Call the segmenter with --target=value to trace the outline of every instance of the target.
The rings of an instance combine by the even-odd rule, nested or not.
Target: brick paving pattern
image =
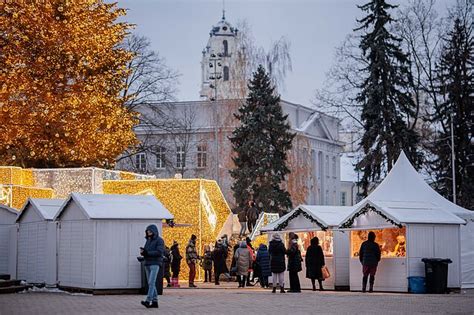
[[[385,314],[474,314],[474,291],[463,291],[462,293],[445,295],[422,295],[379,293],[365,294],[354,292],[336,292],[330,291],[320,292],[304,291],[300,294],[273,294],[268,290],[257,288],[236,289],[231,288],[230,284],[226,284],[221,288],[205,286],[197,289],[167,289],[164,296],[160,297],[160,309],[146,309],[139,304],[143,296],[135,295],[111,295],[107,296],[73,295],[66,293],[50,293],[34,292],[0,295],[0,314],[65,314],[69,315],[78,314],[148,314],[152,313],[167,314],[280,314]]]

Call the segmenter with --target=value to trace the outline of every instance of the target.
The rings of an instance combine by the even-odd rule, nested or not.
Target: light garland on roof
[[[311,216],[302,210],[300,209],[296,209],[293,214],[290,216],[284,221],[275,227],[274,231],[281,231],[287,227],[289,223],[300,215],[301,215],[307,219],[311,222],[317,225],[322,229],[320,230],[326,231],[327,227],[322,224],[317,220],[316,220]]]
[[[398,228],[402,228],[403,226],[399,223],[396,222],[388,217],[383,213],[375,208],[367,204],[350,218],[341,225],[341,228],[350,228],[353,226],[355,219],[363,215],[368,213],[370,211],[375,213],[382,217],[384,219],[391,224],[398,227]]]

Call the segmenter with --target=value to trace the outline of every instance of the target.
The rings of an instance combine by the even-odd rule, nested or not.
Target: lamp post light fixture
[[[219,162],[220,164],[219,157],[218,131],[218,124],[219,120],[217,99],[218,95],[218,82],[222,77],[222,70],[221,72],[222,64],[222,59],[223,55],[221,53],[215,54],[217,53],[211,52],[209,59],[209,78],[207,79],[214,81],[209,86],[213,91],[214,96],[209,99],[214,102],[214,120],[215,154],[215,179],[218,185],[220,185]]]

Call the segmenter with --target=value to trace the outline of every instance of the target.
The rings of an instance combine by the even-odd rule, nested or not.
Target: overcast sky
[[[333,61],[334,50],[352,30],[356,25],[356,19],[362,17],[363,13],[355,5],[368,2],[364,0],[225,0],[226,20],[235,25],[240,20],[246,20],[252,28],[252,32],[258,44],[266,48],[275,40],[285,35],[291,42],[291,55],[293,63],[293,71],[286,77],[285,90],[281,91],[282,98],[288,101],[304,104],[308,104],[313,97],[315,89],[322,86],[327,72]],[[151,39],[152,48],[165,57],[168,65],[181,73],[178,100],[199,100],[201,52],[207,43],[211,26],[217,23],[222,15],[222,0],[118,0],[119,6],[128,9],[127,21],[136,24],[136,32]],[[437,9],[444,12],[447,5],[455,0],[438,0]],[[404,0],[398,0],[398,4]]]

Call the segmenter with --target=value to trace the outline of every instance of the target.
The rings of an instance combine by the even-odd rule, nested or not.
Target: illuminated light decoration
[[[403,226],[403,225],[393,220],[388,217],[383,213],[372,206],[368,204],[361,209],[343,223],[340,227],[343,228],[351,228],[353,225],[356,218],[363,215],[368,213],[369,211],[377,214],[384,219],[389,223],[400,228],[404,227]]]
[[[177,226],[173,228],[163,228],[163,237],[166,243],[169,247],[175,239],[179,244],[181,255],[185,257],[185,248],[189,241],[191,235],[194,234],[198,237],[197,242],[198,253],[202,255],[204,246],[210,244],[214,244],[231,212],[230,208],[227,203],[219,187],[215,181],[199,179],[153,179],[149,180],[107,180],[103,182],[103,194],[134,194],[153,193],[157,198],[174,216],[174,223],[186,226]],[[180,279],[187,279],[188,275],[188,267],[184,258],[181,265]],[[202,190],[207,197],[207,202],[211,207],[207,210],[205,209]],[[215,227],[212,226],[213,218],[213,213],[215,213]],[[211,216],[207,215],[209,209]]]
[[[217,222],[217,216],[214,210],[207,194],[205,190],[204,189],[200,189],[200,200],[201,204],[205,210],[207,215],[208,221],[213,231],[215,230]]]
[[[11,207],[15,209],[20,209],[25,203],[29,197],[33,198],[37,198],[50,199],[54,197],[54,191],[49,188],[45,188],[29,187],[13,185],[12,188],[12,194]]]
[[[12,194],[12,190],[10,185],[0,185],[0,203],[7,206],[11,207]]]
[[[119,180],[123,177],[137,179],[150,179],[155,177],[150,175],[146,175],[110,170],[96,168],[92,168],[36,169],[23,169],[19,167],[0,166],[0,203],[7,205],[13,208],[20,209],[25,201],[30,197],[35,198],[66,198],[71,192],[86,193],[102,193],[102,182],[105,180]]]

